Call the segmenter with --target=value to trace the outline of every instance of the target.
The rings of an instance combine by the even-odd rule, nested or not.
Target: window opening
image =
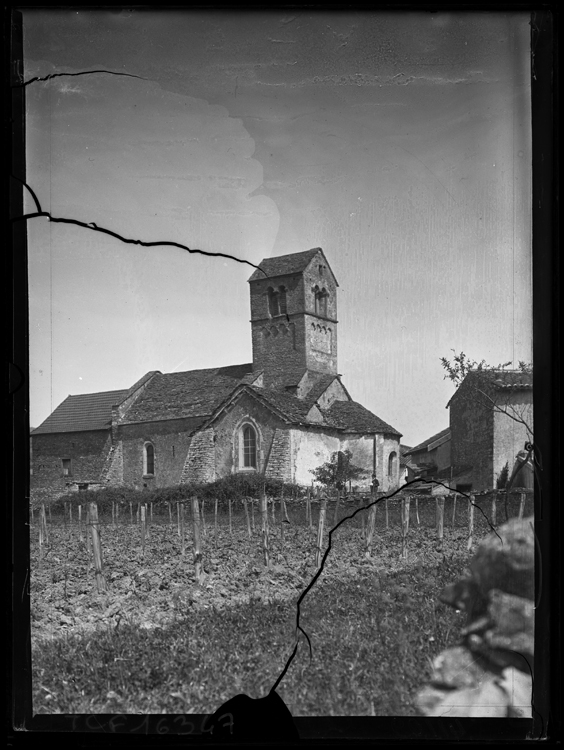
[[[254,429],[250,425],[246,425],[243,429],[243,468],[256,468],[257,463],[256,459],[257,455],[256,444],[256,434]]]

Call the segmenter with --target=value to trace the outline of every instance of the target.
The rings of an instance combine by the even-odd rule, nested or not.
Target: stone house
[[[446,428],[405,452],[404,456],[409,462],[407,469],[409,480],[420,478],[432,478],[447,482],[450,477],[451,455],[451,435],[450,428]]]
[[[517,455],[528,441],[532,441],[533,417],[533,373],[511,370],[479,371],[473,369],[466,377],[448,403],[450,418],[452,477],[451,486],[462,491],[477,491],[495,488],[497,480],[506,462],[511,473]]]
[[[321,248],[264,260],[249,279],[253,363],[177,373],[149,372],[129,389],[68,397],[32,434],[33,450],[32,487],[83,488],[88,486],[121,485],[140,488],[160,487],[192,482],[209,482],[236,472],[260,472],[274,478],[309,485],[313,479],[310,470],[329,460],[333,451],[351,450],[354,463],[367,469],[364,485],[369,486],[374,470],[382,491],[396,488],[399,481],[400,433],[360,404],[352,400],[337,370],[337,282]]]

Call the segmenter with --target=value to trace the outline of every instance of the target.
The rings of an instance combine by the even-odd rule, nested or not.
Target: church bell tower
[[[321,248],[316,248],[304,252],[264,259],[250,278],[251,316],[253,359],[253,371],[264,373],[263,386],[282,388],[295,386],[306,373],[314,380],[320,375],[337,374],[337,305],[336,292],[338,284]]]

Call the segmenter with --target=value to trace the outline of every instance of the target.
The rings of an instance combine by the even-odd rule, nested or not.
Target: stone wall
[[[275,431],[283,427],[285,423],[257,400],[248,394],[243,394],[239,399],[220,415],[214,423],[216,438],[216,469],[218,477],[227,476],[240,470],[239,461],[239,443],[242,425],[248,421],[255,429],[257,436],[257,445],[258,471],[265,472],[268,462]]]
[[[275,430],[270,451],[267,462],[265,473],[270,478],[283,480],[288,482],[292,480],[291,471],[291,450],[290,431],[284,428],[280,428]]]
[[[435,660],[430,683],[419,692],[416,702],[421,713],[427,716],[454,717],[531,717],[532,679],[534,656],[534,551],[535,547],[533,517],[513,519],[498,529],[498,534],[491,534],[479,547],[470,565],[470,575],[448,586],[440,597],[444,603],[466,613],[466,623],[459,644],[442,652]]]
[[[123,476],[122,480],[125,485],[141,489],[145,486],[149,488],[172,486],[180,483],[191,440],[191,434],[201,421],[198,417],[119,425],[118,436],[122,444]],[[154,446],[154,476],[143,475],[144,445],[149,442]]]
[[[216,477],[215,464],[215,436],[213,428],[208,428],[195,434],[192,438],[179,483],[197,483],[210,482],[214,481]]]
[[[450,407],[451,455],[454,476],[460,475],[471,467],[470,476],[473,491],[492,488],[494,481],[493,456],[494,423],[492,410],[484,404],[483,400],[472,394],[470,386],[463,383],[451,401]]]
[[[98,430],[92,431],[61,433],[53,433],[32,435],[33,455],[32,473],[30,479],[30,488],[48,488],[64,490],[68,482],[98,482],[100,478],[111,443],[110,430]],[[68,477],[63,475],[62,458],[71,459],[71,473]]]

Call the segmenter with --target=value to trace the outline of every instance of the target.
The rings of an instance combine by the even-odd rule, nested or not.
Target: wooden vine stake
[[[263,488],[260,495],[262,527],[262,535],[263,553],[264,563],[267,568],[269,567],[269,548],[268,525],[268,509],[266,495]]]
[[[252,529],[253,533],[255,532],[255,528],[254,509],[254,498],[251,498],[251,513]]]
[[[217,540],[218,527],[217,523],[218,509],[218,498],[216,497],[214,501],[214,529],[215,537]]]
[[[228,503],[229,523],[229,531],[232,536],[233,531],[232,526],[232,500],[230,496],[228,499]]]
[[[388,503],[388,498],[386,498],[385,501],[385,517],[386,529],[390,528],[389,527],[389,522]]]
[[[444,496],[437,498],[436,504],[437,520],[437,533],[438,545],[441,550],[443,548],[444,530],[444,507],[445,501]]]
[[[171,528],[173,525],[172,512],[171,507],[171,503],[169,500],[167,504],[168,504],[169,517],[169,521]]]
[[[452,527],[454,530],[455,526],[456,512],[457,494],[455,493],[454,493],[453,498],[453,502],[452,523]]]
[[[475,496],[471,494],[468,503],[468,537],[467,548],[469,552],[472,548],[473,538],[474,516],[474,504]]]
[[[201,579],[202,557],[201,552],[200,527],[200,514],[199,505],[197,497],[193,497],[191,502],[192,506],[193,534],[193,553],[196,583],[200,584]]]
[[[177,501],[177,533],[180,539],[181,535],[181,503]]]
[[[201,507],[201,524],[202,528],[203,536],[206,536],[206,531],[205,510],[205,500],[202,500]]]
[[[152,514],[150,511],[150,507],[148,508],[146,503],[145,505],[145,509],[146,529],[146,539],[149,540],[151,539],[151,530]]]
[[[140,522],[140,505],[142,505],[138,502],[136,506],[136,523],[139,524]]]
[[[375,528],[376,508],[376,504],[373,504],[369,509],[367,526],[366,541],[366,546],[365,555],[368,559],[371,555],[373,538]],[[373,499],[375,499],[375,495],[373,495]]]
[[[342,492],[338,491],[335,507],[334,513],[333,524],[334,526],[337,522],[338,520],[339,509],[340,505],[341,493]]]
[[[180,528],[181,554],[184,555],[185,553],[185,507],[184,502],[179,502]],[[198,520],[198,540],[199,538],[199,525],[200,521],[199,512],[199,507],[197,516]],[[197,504],[197,498],[194,502],[194,498],[192,501],[192,508],[195,501]]]
[[[280,523],[280,534],[281,544],[283,547],[284,541],[284,524],[283,511],[284,501],[282,496],[281,495],[280,502],[280,511],[279,515]]]
[[[492,496],[491,511],[491,523],[494,528],[497,524],[497,492],[494,491]]]
[[[47,519],[46,515],[45,506],[46,505],[42,504],[42,515],[41,522],[43,526],[43,529],[44,539],[47,544],[49,541],[49,537]]]
[[[90,571],[91,563],[91,557],[92,547],[91,534],[89,533],[90,525],[90,514],[89,505],[85,505],[85,530],[87,550],[88,564],[88,571]]]
[[[519,516],[518,514],[519,519],[522,519],[524,514],[525,503],[526,497],[526,493],[522,492],[521,494],[520,492],[520,497]]]
[[[130,523],[133,524],[133,514],[132,507],[132,503],[130,500],[129,504],[130,512]]]
[[[146,527],[146,505],[142,504],[140,508],[141,537],[142,549],[142,554],[144,557],[145,553]]]
[[[40,559],[44,558],[43,557],[44,533],[44,525],[43,518],[44,508],[40,512],[39,535],[39,547]]]
[[[401,508],[402,534],[402,558],[407,560],[408,556],[408,546],[407,542],[409,529],[410,511],[410,496],[403,498]]]
[[[418,497],[417,495],[415,499],[416,501],[416,518],[418,527],[420,526],[419,507]]]
[[[250,521],[250,515],[249,517],[247,498],[245,497],[244,496],[243,501],[246,520],[249,539],[253,538],[252,537],[252,533]]]
[[[153,521],[153,502],[151,502],[150,505],[150,522],[152,525]]]
[[[96,502],[91,502],[89,511],[90,519],[90,524],[95,573],[98,593],[102,593],[106,591],[106,581],[103,573],[102,554],[98,524],[98,510]]]
[[[82,506],[78,504],[78,520],[79,536],[79,540],[83,542],[82,521]]]
[[[324,496],[320,498],[320,505],[318,527],[316,551],[315,564],[318,569],[321,563],[324,527],[326,512],[327,500]]]
[[[311,490],[308,488],[306,496],[306,527],[311,529],[312,525],[311,504]]]
[[[115,528],[115,503],[116,502],[112,501],[112,527]]]

